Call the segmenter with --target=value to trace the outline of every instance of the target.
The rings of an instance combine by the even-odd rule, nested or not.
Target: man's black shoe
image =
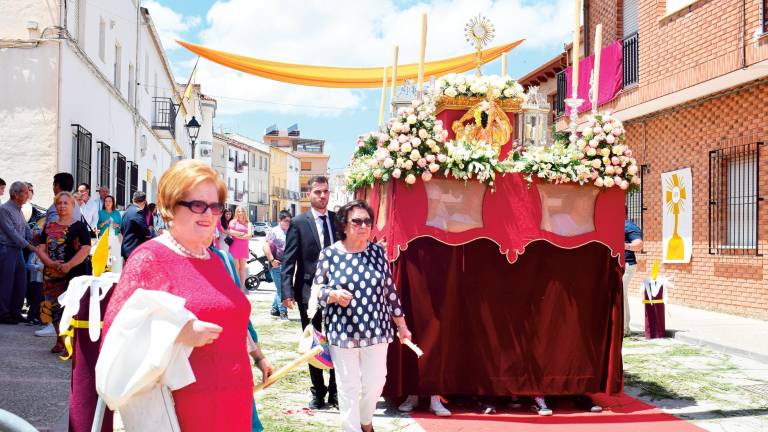
[[[310,400],[309,407],[309,408],[313,410],[317,410],[321,409],[325,407],[325,404],[323,400],[319,398],[314,398],[314,397]]]
[[[327,404],[332,407],[336,408],[337,410],[339,407],[338,400],[336,395],[329,395]]]
[[[277,308],[273,308],[270,310],[270,314],[271,316],[280,317],[280,313],[278,309]]]

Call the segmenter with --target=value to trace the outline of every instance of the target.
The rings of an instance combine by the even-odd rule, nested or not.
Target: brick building
[[[768,15],[767,0],[586,0],[584,8],[585,53],[593,54],[595,27],[600,22],[603,26],[603,46],[615,40],[623,40],[623,88],[613,101],[600,106],[600,111],[611,111],[626,124],[627,140],[643,168],[643,189],[627,197],[630,216],[642,226],[645,242],[644,252],[638,255],[638,270],[634,285],[647,275],[654,260],[662,261],[662,201],[660,173],[690,166],[693,177],[693,254],[689,264],[664,264],[661,272],[674,278],[675,288],[669,291],[671,301],[691,306],[768,319],[768,259],[764,255],[768,248],[768,209],[763,199],[768,193]],[[559,73],[553,78],[543,77],[556,82],[556,98],[563,100],[565,88],[564,73]],[[566,120],[560,116],[556,120],[558,130],[566,129]]]

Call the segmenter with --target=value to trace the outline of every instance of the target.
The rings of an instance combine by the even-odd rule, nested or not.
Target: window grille
[[[565,110],[565,103],[564,101],[566,97],[567,91],[566,71],[564,70],[557,73],[556,78],[556,86],[557,90],[556,97],[554,103],[554,110],[556,116],[560,116],[564,114]]]
[[[125,208],[126,202],[126,188],[127,164],[126,157],[120,153],[116,153],[116,162],[115,185],[115,197],[118,207]]]
[[[130,172],[130,179],[128,201],[132,200],[134,192],[138,191],[139,166],[134,162],[129,162]]]
[[[758,246],[759,218],[759,202],[764,199],[760,196],[759,169],[759,156],[763,141],[713,150],[709,154],[709,189],[708,212],[709,232],[709,254],[734,255],[761,255]]]
[[[100,162],[99,185],[97,186],[103,186],[110,187],[110,170],[111,168],[110,163],[111,149],[109,145],[103,142],[99,141]]]
[[[623,82],[623,86],[625,87],[639,83],[639,44],[638,33],[636,32],[623,39],[622,54]]]
[[[648,169],[647,165],[641,165],[639,173],[640,174],[641,182],[638,190],[626,193],[627,220],[629,219],[639,227],[641,231],[641,236],[644,237],[643,216],[645,210],[647,210],[644,204],[644,174],[647,173]]]
[[[86,183],[91,184],[92,141],[92,134],[87,130],[78,124],[72,124],[72,141],[74,168],[73,170],[75,179],[75,184]]]

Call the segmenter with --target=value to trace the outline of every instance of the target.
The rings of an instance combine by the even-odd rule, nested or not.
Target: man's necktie
[[[319,216],[322,222],[323,232],[323,248],[325,248],[331,245],[331,236],[328,228],[327,219],[327,215],[322,215],[320,216]]]

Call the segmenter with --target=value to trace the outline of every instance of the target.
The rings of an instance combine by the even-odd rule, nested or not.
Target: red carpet
[[[657,408],[623,394],[619,396],[595,395],[594,400],[604,407],[603,413],[588,413],[568,407],[553,407],[554,415],[550,417],[542,417],[533,412],[524,404],[522,408],[513,410],[507,409],[500,409],[498,414],[490,415],[481,415],[473,412],[461,411],[448,406],[453,412],[453,416],[448,418],[439,418],[428,412],[419,411],[410,414],[426,432],[500,432],[504,431],[517,432],[549,432],[553,431],[588,432],[700,432],[704,430],[674,416],[663,412]]]

